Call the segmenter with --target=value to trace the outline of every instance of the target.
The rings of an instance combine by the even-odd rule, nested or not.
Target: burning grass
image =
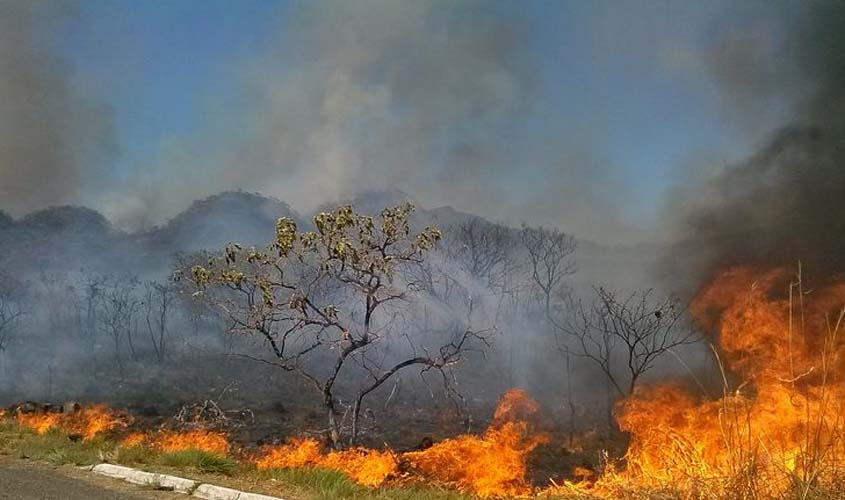
[[[673,491],[677,499],[768,499],[845,498],[845,359],[842,355],[845,344],[840,332],[845,314],[845,285],[837,283],[816,289],[808,296],[799,280],[780,269],[763,272],[748,267],[726,270],[700,292],[691,309],[698,324],[716,331],[718,358],[723,367],[724,391],[720,398],[699,398],[676,384],[641,387],[618,407],[617,420],[621,429],[632,435],[623,469],[610,468],[593,484],[567,485],[563,490],[586,492],[605,498],[616,498],[635,491]],[[739,380],[731,384],[729,374]]]
[[[151,437],[151,446],[165,452],[196,451],[200,451],[220,456],[226,456],[229,452],[229,444],[225,433],[206,430],[192,430],[183,432],[171,431],[162,431]]]
[[[44,434],[53,429],[58,429],[68,434],[81,436],[85,440],[90,440],[98,435],[128,426],[132,420],[129,416],[116,411],[104,405],[93,405],[76,409],[67,413],[49,412],[20,412],[14,417],[21,426],[34,430],[38,434]]]
[[[511,390],[502,397],[489,428],[482,435],[461,435],[420,450],[401,453],[361,448],[330,452],[314,439],[293,439],[286,444],[266,447],[251,456],[231,447],[225,433],[199,428],[178,432],[170,430],[125,435],[120,445],[102,439],[124,428],[127,421],[116,412],[100,406],[86,407],[70,414],[50,413],[16,414],[0,427],[0,450],[57,462],[88,463],[105,459],[133,461],[201,471],[278,479],[310,491],[302,498],[480,498],[537,496],[547,498],[718,500],[841,500],[845,494],[845,339],[840,333],[845,316],[845,283],[820,287],[809,294],[783,270],[760,271],[745,268],[728,270],[701,291],[691,309],[698,324],[714,330],[718,345],[714,349],[723,371],[724,391],[715,397],[704,397],[677,383],[640,387],[616,408],[618,427],[630,434],[630,443],[623,460],[608,460],[599,471],[579,469],[574,480],[539,490],[526,480],[530,454],[549,439],[531,423],[539,408],[524,391]]]
[[[531,432],[530,418],[538,411],[538,406],[523,390],[511,390],[503,396],[496,411],[493,424],[482,436],[464,435],[435,444],[426,450],[396,454],[390,451],[379,451],[359,448],[325,453],[318,442],[311,440],[294,440],[287,444],[273,447],[266,447],[255,463],[259,469],[282,469],[306,466],[342,472],[359,484],[366,486],[379,486],[390,480],[418,481],[423,480],[457,488],[484,498],[498,496],[531,494],[531,490],[525,479],[528,456],[537,445],[546,441],[546,437]]]

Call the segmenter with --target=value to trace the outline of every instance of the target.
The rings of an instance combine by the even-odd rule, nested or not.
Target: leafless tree
[[[356,387],[352,398],[350,444],[355,444],[362,401],[396,374],[408,367],[419,366],[423,371],[438,370],[448,380],[447,372],[476,341],[486,342],[485,334],[468,328],[455,332],[436,348],[422,347],[418,332],[401,328],[409,323],[397,320],[412,303],[417,285],[401,281],[401,269],[423,260],[442,235],[437,229],[429,227],[418,233],[411,232],[408,218],[414,207],[407,204],[384,209],[377,218],[358,214],[348,205],[329,213],[321,213],[314,218],[315,231],[300,232],[291,219],[278,219],[274,243],[265,250],[244,249],[236,245],[229,246],[223,256],[209,259],[208,266],[194,266],[191,271],[192,280],[231,321],[231,331],[262,335],[274,359],[255,358],[298,375],[320,393],[328,419],[330,438],[334,447],[340,447],[342,442],[337,384],[339,378]]]
[[[451,226],[444,231],[447,236],[444,247],[448,259],[461,267],[467,273],[474,278],[481,281],[488,287],[492,289],[501,289],[504,283],[505,275],[508,268],[508,260],[512,258],[515,238],[512,230],[501,224],[489,222],[480,218],[472,218],[458,224]]]
[[[83,297],[83,313],[82,330],[89,349],[93,350],[96,342],[96,338],[98,327],[98,315],[100,303],[104,291],[105,277],[101,275],[92,273],[85,273],[82,279],[81,285]]]
[[[12,277],[5,274],[0,274],[0,357],[4,354],[18,334],[22,319],[25,313],[24,301],[25,297],[24,283],[17,280]]]
[[[521,241],[526,251],[531,279],[539,292],[544,314],[548,317],[552,311],[553,301],[564,298],[567,293],[565,285],[565,279],[576,272],[574,257],[576,243],[573,237],[559,230],[540,227],[534,228],[523,225],[521,233]]]
[[[553,311],[556,306],[568,300],[571,291],[565,280],[576,272],[574,256],[576,245],[574,237],[559,230],[540,227],[536,228],[522,225],[521,240],[528,260],[528,271],[535,295],[539,299],[545,321],[551,324]],[[575,405],[572,384],[573,375],[571,355],[565,352],[566,389],[567,405],[570,411],[570,442],[574,436]]]
[[[135,352],[132,336],[133,320],[139,306],[140,302],[134,293],[140,281],[134,276],[112,277],[103,277],[103,289],[99,303],[100,312],[98,316],[101,329],[112,341],[115,359],[122,374],[124,367],[121,351],[121,346],[125,337],[129,345],[133,358],[137,356]]]
[[[696,342],[698,338],[686,316],[686,309],[674,296],[658,297],[652,289],[621,294],[602,288],[595,288],[593,301],[573,301],[561,320],[554,323],[562,335],[560,345],[565,352],[590,360],[599,368],[620,396],[631,394],[642,376],[654,367],[656,361],[673,349]],[[620,374],[617,366],[623,367]]]
[[[166,357],[166,350],[169,333],[168,323],[174,299],[174,292],[169,283],[161,283],[154,281],[145,282],[145,292],[142,304],[147,329],[156,359],[159,364],[163,363]]]

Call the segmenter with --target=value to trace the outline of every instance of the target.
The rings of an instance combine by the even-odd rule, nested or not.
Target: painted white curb
[[[91,469],[94,473],[124,480],[131,483],[157,488],[162,488],[186,494],[190,494],[199,486],[198,482],[174,476],[167,475],[142,471],[126,467],[109,464],[100,464],[95,466]]]
[[[273,497],[240,491],[236,490],[207,484],[202,484],[191,494],[195,497],[206,500],[282,500],[277,497]]]
[[[147,472],[127,467],[104,463],[84,468],[98,474],[119,479],[135,484],[158,488],[164,488],[206,500],[284,500],[278,497],[274,497],[241,491],[198,482],[174,476]]]

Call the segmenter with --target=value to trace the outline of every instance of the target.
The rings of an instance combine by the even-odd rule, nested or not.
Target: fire
[[[396,475],[398,471],[398,465],[396,457],[389,451],[381,451],[362,448],[354,448],[330,453],[318,462],[317,466],[342,472],[358,483],[367,486],[373,487],[381,485],[389,478]]]
[[[497,407],[492,424],[482,436],[465,435],[443,441],[423,451],[406,453],[402,457],[408,461],[412,469],[432,480],[454,486],[482,497],[517,495],[527,494],[531,490],[525,480],[528,456],[535,447],[547,441],[547,436],[533,433],[529,421],[537,413],[539,406],[522,389],[512,389],[503,395]]]
[[[804,294],[783,269],[759,273],[749,268],[734,268],[723,273],[700,292],[690,308],[694,318],[702,327],[716,329],[720,359],[727,370],[725,391],[721,398],[701,400],[680,386],[671,384],[640,388],[617,408],[619,428],[632,434],[624,472],[609,471],[595,486],[594,493],[604,491],[608,497],[616,487],[653,488],[668,486],[693,494],[697,491],[724,492],[751,487],[759,496],[772,497],[783,493],[795,484],[826,484],[845,474],[845,401],[843,339],[839,332],[840,311],[845,302],[845,284],[833,284]]]
[[[30,429],[38,434],[44,434],[53,429],[59,427],[59,423],[62,415],[58,413],[21,413],[16,416],[17,423],[22,426]]]
[[[531,491],[525,480],[527,456],[535,447],[545,441],[544,436],[530,436],[525,422],[507,422],[498,427],[491,427],[481,436],[464,435],[438,443],[424,451],[408,453],[404,455],[414,469],[424,476],[438,482],[455,486],[460,489],[484,497],[522,495]]]
[[[66,433],[81,436],[85,440],[89,440],[100,434],[128,425],[130,418],[104,405],[94,405],[83,407],[76,411],[65,413],[48,412],[44,413],[20,413],[16,415],[16,420],[20,425],[31,429],[39,434],[43,434],[53,429],[59,429]]]
[[[318,441],[313,439],[295,439],[290,440],[286,445],[265,447],[263,456],[256,461],[257,468],[261,470],[268,469],[278,469],[293,468],[316,465],[322,457],[322,447]]]
[[[168,431],[162,431],[153,437],[151,443],[152,447],[156,448],[162,451],[171,452],[189,450],[197,450],[220,455],[227,455],[229,451],[229,443],[226,434],[220,432],[205,430],[193,430],[184,432]]]
[[[133,432],[126,436],[121,442],[121,446],[126,448],[143,445],[148,439],[146,434],[142,432]]]
[[[263,456],[256,461],[256,468],[261,469],[292,468],[308,466],[340,471],[358,483],[367,486],[378,486],[384,483],[387,478],[396,475],[399,467],[396,458],[392,453],[362,448],[356,448],[340,451],[333,451],[327,454],[323,454],[322,447],[319,442],[313,439],[293,439],[288,444],[277,446],[265,447]]]
[[[546,441],[546,436],[534,434],[528,419],[538,411],[538,406],[523,390],[512,390],[505,394],[498,405],[492,426],[481,436],[464,435],[438,443],[426,450],[399,454],[361,448],[323,453],[319,443],[312,439],[293,440],[285,445],[266,447],[255,465],[260,469],[285,468],[309,466],[341,471],[359,484],[370,486],[379,486],[389,479],[398,477],[401,464],[420,478],[454,486],[482,497],[529,494],[532,490],[525,480],[528,454],[538,445]]]

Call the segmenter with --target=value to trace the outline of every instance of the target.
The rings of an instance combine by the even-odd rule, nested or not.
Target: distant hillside
[[[269,242],[272,238],[276,220],[280,217],[289,217],[301,224],[303,218],[284,202],[257,194],[240,191],[227,191],[196,201],[188,208],[163,225],[132,236],[139,248],[146,249],[145,260],[151,265],[160,265],[165,262],[169,262],[172,256],[180,252],[193,252],[205,249],[218,249],[232,242],[260,246]]]
[[[221,248],[231,242],[260,246],[271,241],[275,220],[280,217],[291,217],[302,227],[308,227],[313,214],[303,217],[282,201],[257,194],[240,191],[227,191],[197,201],[163,225],[139,233],[128,233],[115,229],[105,217],[93,210],[81,207],[54,207],[38,211],[16,221],[0,210],[0,267],[21,272],[74,272],[84,268],[99,272],[128,272],[160,275],[168,271],[176,253]],[[658,253],[657,248],[609,246],[579,240],[576,258],[579,271],[573,280],[581,284],[599,283],[620,286],[648,285],[648,274],[654,266]],[[471,220],[488,221],[480,216],[458,211],[448,206],[428,209],[419,205],[407,194],[397,190],[368,192],[341,202],[351,204],[361,212],[376,213],[383,207],[411,201],[418,207],[412,221],[416,225],[435,225],[443,229]],[[332,209],[335,205],[322,207],[316,211]]]

